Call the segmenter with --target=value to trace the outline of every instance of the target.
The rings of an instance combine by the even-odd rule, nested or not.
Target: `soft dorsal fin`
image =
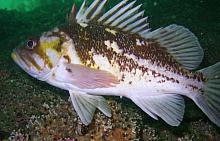
[[[159,43],[160,47],[165,47],[170,54],[185,68],[191,70],[196,69],[200,64],[203,58],[204,54],[199,42],[196,36],[190,31],[186,28],[178,25],[173,24],[164,28],[160,28],[151,32],[147,33],[145,33],[141,36],[147,39],[152,39]]]
[[[123,31],[127,31],[132,33],[136,33],[140,35],[146,34],[149,30],[147,21],[147,17],[144,17],[144,11],[138,12],[141,6],[142,5],[134,6],[136,1],[134,1],[128,2],[128,0],[124,0],[116,5],[105,13],[100,13],[102,12],[107,1],[108,0],[96,0],[87,7],[87,3],[86,0],[82,3],[82,4],[76,16],[76,20],[78,23],[83,25],[88,23],[91,21],[95,21],[102,25],[105,25],[116,29],[120,29]]]

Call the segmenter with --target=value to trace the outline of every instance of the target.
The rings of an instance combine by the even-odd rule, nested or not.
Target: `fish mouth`
[[[17,49],[14,49],[11,54],[11,56],[15,63],[21,67],[22,69],[27,70],[28,66],[24,61],[23,62],[20,56],[17,52]]]
[[[35,77],[36,79],[37,75],[38,74],[36,74],[32,72],[31,72],[30,68],[30,64],[26,61],[25,60],[25,59],[21,57],[18,50],[16,49],[14,49],[11,54],[11,56],[15,63],[20,67],[27,73],[33,77]]]

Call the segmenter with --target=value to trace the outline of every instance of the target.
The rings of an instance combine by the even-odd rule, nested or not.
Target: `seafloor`
[[[100,141],[116,141],[131,140],[156,141],[163,141],[167,140],[172,141],[186,141],[190,140],[195,141],[220,141],[220,129],[212,123],[208,119],[191,100],[186,99],[186,107],[183,121],[179,127],[171,127],[161,120],[157,121],[152,119],[129,100],[124,98],[122,99],[114,97],[107,97],[113,112],[113,118],[107,118],[97,111],[93,123],[86,127],[80,123],[76,115],[68,98],[68,93],[32,78],[20,69],[10,58],[10,54],[13,48],[19,45],[19,43],[30,37],[39,34],[65,22],[66,13],[70,10],[72,0],[68,0],[64,3],[65,0],[58,0],[53,2],[45,2],[33,10],[27,11],[22,11],[22,7],[18,10],[11,10],[1,9],[0,12],[0,140],[33,140],[38,141],[43,140],[47,141],[56,140],[76,140],[85,141],[89,140]],[[174,23],[182,25],[189,28],[198,38],[205,52],[204,60],[200,67],[205,67],[220,61],[220,9],[218,0],[142,0],[144,9],[146,9],[146,13],[149,17],[150,27],[154,29]],[[112,6],[115,1],[108,4]]]

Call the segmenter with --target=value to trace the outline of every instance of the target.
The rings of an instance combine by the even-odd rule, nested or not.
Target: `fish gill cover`
[[[14,64],[10,56],[12,49],[18,45],[28,37],[35,36],[56,26],[65,23],[66,14],[70,11],[73,0],[0,0],[0,94],[0,139],[8,139],[19,138],[25,140],[29,137],[29,140],[50,140],[66,138],[84,140],[82,139],[107,140],[117,139],[121,140],[138,138],[144,140],[175,140],[179,139],[186,140],[216,140],[220,138],[220,130],[206,118],[206,116],[190,101],[186,101],[186,111],[183,123],[177,128],[168,126],[162,122],[155,121],[149,117],[127,99],[112,98],[108,98],[111,107],[113,111],[113,120],[106,119],[100,112],[96,115],[94,123],[86,127],[77,123],[79,119],[73,111],[71,103],[68,100],[68,96],[65,92],[35,80],[29,77]],[[154,29],[174,23],[186,26],[197,36],[205,52],[205,59],[200,68],[205,67],[220,61],[220,14],[220,10],[217,4],[218,0],[208,1],[210,0],[193,0],[189,1],[175,0],[139,0],[138,3],[143,3],[143,8],[146,12],[145,15],[149,16],[150,27]],[[120,0],[115,1],[109,1],[109,8]],[[83,0],[75,0],[77,8]],[[104,128],[109,132],[108,136],[103,130]]]

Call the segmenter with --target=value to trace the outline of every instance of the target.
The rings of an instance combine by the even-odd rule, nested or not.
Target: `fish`
[[[79,9],[73,4],[70,14],[67,15],[67,22],[63,25],[55,28],[43,33],[38,37],[28,39],[21,45],[13,50],[11,55],[16,64],[31,76],[39,80],[69,92],[70,98],[73,106],[83,124],[88,125],[91,123],[96,109],[99,109],[106,117],[111,117],[111,110],[103,96],[116,96],[125,97],[129,99],[155,120],[161,119],[171,126],[179,126],[183,119],[185,107],[184,97],[190,98],[206,115],[213,123],[220,127],[220,62],[200,70],[196,70],[203,60],[204,52],[197,37],[188,29],[182,25],[173,24],[153,30],[149,28],[148,18],[141,9],[142,4],[137,5],[135,1],[130,1],[124,0],[116,4],[104,13],[107,0],[95,0],[90,3],[83,1]]]

